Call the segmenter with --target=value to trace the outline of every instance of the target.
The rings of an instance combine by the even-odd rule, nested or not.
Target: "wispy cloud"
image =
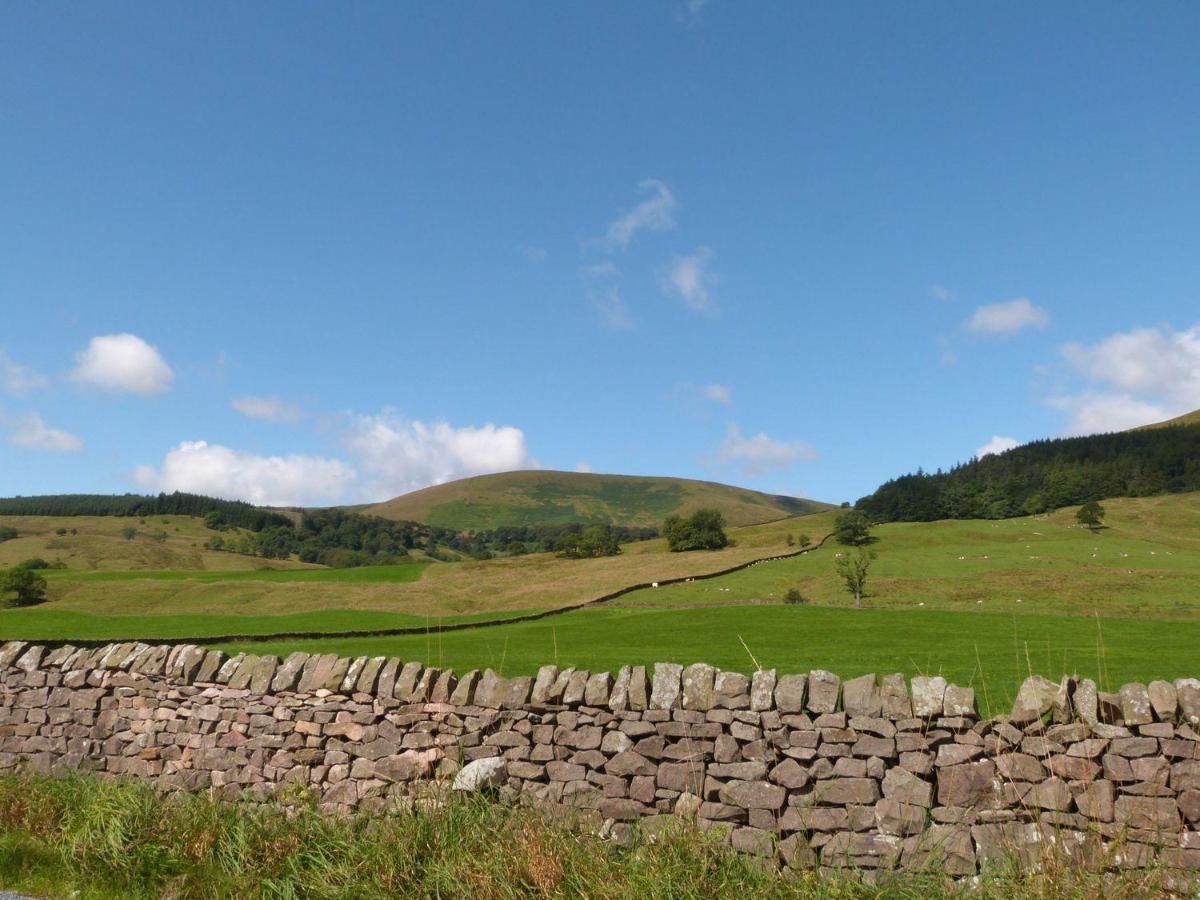
[[[162,393],[170,389],[174,378],[173,371],[155,347],[134,334],[123,333],[93,337],[85,349],[76,354],[77,365],[71,376],[74,380],[110,391],[149,395]]]
[[[702,395],[709,400],[727,407],[732,405],[733,397],[733,392],[728,386],[718,383],[712,383],[704,386],[701,390]]]
[[[951,302],[957,299],[956,293],[950,289],[940,284],[935,284],[930,287],[929,292],[931,298],[944,302]]]
[[[972,332],[991,335],[1010,336],[1029,328],[1045,328],[1049,321],[1049,314],[1045,309],[1034,305],[1029,299],[1021,297],[1008,301],[979,306],[963,327]]]
[[[302,418],[303,410],[298,406],[284,401],[276,396],[260,396],[248,395],[232,399],[231,408],[248,418],[280,424],[294,424]]]
[[[677,7],[676,14],[677,21],[686,26],[692,26],[698,24],[704,11],[709,4],[709,0],[685,0]]]
[[[5,416],[0,410],[0,425],[6,430],[5,441],[10,445],[24,449],[61,453],[73,453],[81,451],[84,445],[82,439],[70,432],[49,426],[38,413],[32,412],[11,417]]]
[[[660,278],[660,286],[665,293],[679,296],[686,307],[696,312],[711,313],[716,312],[716,304],[711,292],[717,281],[717,276],[708,268],[712,253],[709,247],[700,247],[692,254],[675,258]]]
[[[800,440],[783,441],[773,438],[762,432],[752,436],[745,436],[736,424],[730,423],[727,427],[726,436],[715,455],[716,461],[722,463],[738,463],[744,476],[753,477],[762,475],[773,469],[788,467],[798,462],[815,460],[818,454],[810,445]]]
[[[634,326],[630,312],[618,288],[614,286],[606,289],[593,291],[589,293],[591,304],[598,313],[606,327],[616,330],[631,330]]]
[[[0,349],[0,390],[12,396],[23,396],[36,389],[44,388],[48,383],[48,379],[30,368],[16,362],[2,349]]]
[[[674,212],[678,204],[673,193],[665,183],[656,179],[645,179],[638,184],[639,190],[651,194],[647,198],[611,222],[606,231],[604,242],[610,248],[626,249],[638,232],[645,230],[665,230],[675,227]]]

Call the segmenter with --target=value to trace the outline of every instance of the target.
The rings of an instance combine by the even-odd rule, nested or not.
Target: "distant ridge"
[[[1151,429],[1184,425],[1200,425],[1200,410],[1196,410],[1165,421],[1150,424],[1142,426],[1134,430]]]
[[[831,508],[830,504],[779,495],[772,495],[713,482],[664,477],[614,475],[534,470],[478,476],[420,490],[376,504],[354,507],[357,512],[463,530],[482,530],[515,525],[552,525],[578,523],[599,523],[632,526],[658,526],[670,514],[687,514],[704,506],[720,509],[731,526],[750,525]]]

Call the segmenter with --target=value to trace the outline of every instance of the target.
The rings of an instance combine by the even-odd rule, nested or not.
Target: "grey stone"
[[[958,716],[975,717],[977,713],[975,692],[972,688],[949,684],[946,689],[943,702],[943,711],[946,716]]]
[[[682,705],[684,709],[690,709],[706,711],[713,707],[714,684],[717,670],[712,666],[704,663],[695,663],[685,668],[681,674],[682,690]]]
[[[911,717],[913,713],[905,678],[902,673],[894,673],[882,677],[881,684],[882,715],[890,719],[902,719]]]
[[[845,681],[842,686],[843,708],[848,716],[878,717],[882,711],[882,696],[880,690],[876,684],[876,677],[874,673]]]
[[[777,679],[775,687],[775,706],[781,714],[804,712],[808,676],[801,674],[783,675]]]
[[[505,681],[495,672],[489,668],[484,670],[475,689],[475,704],[484,707],[499,709],[502,704],[506,687]]]
[[[649,703],[649,691],[646,667],[637,665],[631,667],[628,705],[629,709],[638,711],[647,710]]]
[[[837,710],[841,684],[840,679],[834,674],[825,670],[817,669],[810,671],[808,677],[807,696],[806,705],[809,711],[819,714],[826,713],[831,713]]]
[[[591,674],[586,670],[573,670],[564,687],[562,699],[562,703],[569,706],[579,705],[583,702],[586,686]]]
[[[455,774],[451,790],[465,792],[478,792],[501,787],[506,783],[508,775],[508,761],[502,757],[487,757],[470,762]]]
[[[1032,675],[1023,681],[1013,705],[1013,716],[1017,717],[1023,712],[1026,718],[1040,718],[1054,707],[1058,699],[1060,685],[1038,675]]]
[[[753,674],[751,681],[750,706],[751,710],[760,712],[772,709],[774,705],[774,696],[777,680],[776,669],[760,670]]]
[[[1193,726],[1200,725],[1200,679],[1192,678],[1183,678],[1174,681],[1173,686],[1175,687],[1181,714],[1184,721]]]
[[[607,705],[612,687],[612,678],[610,672],[600,672],[590,676],[586,682],[584,694],[584,703],[588,706],[599,707]]]
[[[627,709],[629,705],[629,687],[632,676],[632,667],[627,665],[619,668],[611,690],[608,702],[609,708],[615,712]]]
[[[552,665],[541,666],[536,674],[531,695],[531,702],[535,705],[542,705],[555,702],[557,698],[553,698],[553,691],[559,675],[559,667]]]
[[[683,667],[677,664],[669,663],[655,663],[649,709],[670,710],[677,706],[681,692],[681,683]]]
[[[474,704],[476,689],[480,675],[479,670],[470,670],[459,677],[449,699],[450,704],[461,706],[468,706]]]
[[[394,698],[402,702],[410,702],[414,691],[424,668],[422,663],[415,661],[410,661],[403,666],[397,676],[393,691]]]
[[[750,700],[751,678],[738,672],[718,671],[715,677],[714,684],[714,705],[719,708],[730,709],[746,709],[750,707]]]
[[[1096,725],[1099,721],[1099,700],[1097,686],[1091,679],[1082,679],[1077,686],[1073,699],[1073,705],[1079,719],[1090,726]]]
[[[1119,692],[1122,714],[1126,726],[1149,724],[1154,720],[1149,693],[1146,686],[1140,683],[1130,683],[1122,686]]]
[[[1160,680],[1150,681],[1147,689],[1151,705],[1157,719],[1162,722],[1175,722],[1178,710],[1178,701],[1175,686],[1170,682]]]
[[[945,679],[939,676],[930,677],[924,676],[917,676],[911,679],[912,701],[913,715],[922,718],[929,718],[942,715],[944,706],[944,697],[947,685]]]
[[[294,652],[287,657],[277,669],[271,682],[270,688],[274,692],[295,690],[302,670],[310,658],[308,654],[301,652]]]

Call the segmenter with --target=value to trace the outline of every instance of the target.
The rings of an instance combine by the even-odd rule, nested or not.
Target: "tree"
[[[16,528],[9,526],[0,526],[0,542],[2,542],[14,539],[18,537],[19,533]]]
[[[137,528],[131,525],[123,527],[121,533],[125,540],[130,541],[137,535]]]
[[[857,510],[850,510],[839,515],[835,521],[834,532],[836,540],[843,545],[860,546],[873,541],[870,533],[871,521],[865,513]]]
[[[728,546],[729,541],[724,529],[725,522],[722,513],[715,509],[701,509],[686,519],[675,514],[664,521],[663,533],[667,540],[669,550],[673,552],[707,549],[720,549]]]
[[[875,552],[857,549],[836,559],[836,570],[843,579],[847,590],[854,598],[856,608],[861,608],[863,595],[870,566],[875,557]]]
[[[798,543],[801,549],[806,549],[811,545],[812,541],[810,535],[803,533],[798,536]]]
[[[44,577],[36,571],[25,566],[16,566],[0,575],[0,596],[14,595],[11,603],[16,606],[28,606],[43,602],[46,598],[47,583]]]
[[[1090,531],[1095,532],[1102,527],[1105,514],[1105,510],[1100,503],[1094,500],[1090,500],[1082,505],[1077,511],[1076,518],[1079,523],[1087,527]]]

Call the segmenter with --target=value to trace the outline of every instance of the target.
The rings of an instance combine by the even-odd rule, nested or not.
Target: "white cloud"
[[[730,406],[732,403],[733,392],[728,386],[717,383],[713,383],[702,387],[702,395],[707,399],[725,406]]]
[[[929,293],[932,298],[944,302],[951,302],[957,299],[956,293],[950,289],[940,284],[935,284],[930,287]]]
[[[73,453],[83,450],[83,441],[76,435],[66,431],[48,426],[38,413],[29,413],[14,417],[0,416],[0,424],[7,428],[6,442],[19,448],[59,453]]]
[[[618,288],[612,287],[607,290],[596,292],[591,292],[589,296],[593,306],[600,315],[602,320],[607,327],[618,330],[629,330],[633,328],[633,321],[627,305],[622,297]]]
[[[335,502],[342,498],[355,479],[355,468],[340,460],[296,454],[281,456],[263,456],[201,441],[185,441],[167,453],[160,468],[139,465],[134,474],[135,480],[143,487],[153,491],[184,491],[272,506],[306,505]]]
[[[1000,335],[1014,335],[1027,328],[1043,328],[1048,324],[1049,314],[1045,309],[1035,306],[1028,298],[1018,298],[1010,301],[1000,302],[978,307],[965,326],[968,330],[978,333]]]
[[[785,468],[797,462],[814,460],[818,457],[812,447],[802,441],[779,441],[761,432],[751,437],[744,436],[737,425],[730,423],[727,428],[726,437],[716,452],[716,461],[724,463],[740,463],[742,473],[750,477],[762,475],[773,468]]]
[[[331,420],[339,428],[346,459],[302,454],[264,455],[201,441],[184,441],[167,453],[160,466],[138,466],[133,475],[139,485],[155,491],[185,491],[269,505],[313,505],[378,500],[467,476],[539,466],[528,454],[523,432],[515,427],[494,425],[455,427],[443,421],[430,423],[408,420],[388,408],[377,415],[344,414]]]
[[[277,396],[258,396],[249,395],[236,398],[231,402],[232,409],[249,418],[281,424],[291,424],[297,422],[303,416],[303,411],[296,405],[287,403]]]
[[[1004,436],[993,436],[990,441],[976,450],[975,454],[975,458],[981,458],[988,455],[998,455],[1015,448],[1021,445],[1021,442],[1013,438]]]
[[[1086,387],[1075,393],[1061,393],[1050,398],[1049,404],[1071,415],[1066,433],[1083,434],[1121,430],[1164,420],[1200,408],[1200,323],[1188,329],[1177,330],[1169,326],[1136,329],[1117,333],[1092,345],[1070,343],[1063,347],[1063,356],[1076,374],[1085,381]]]
[[[515,427],[494,425],[454,427],[444,421],[429,423],[407,420],[387,408],[379,415],[356,416],[342,439],[367,480],[358,493],[376,500],[468,476],[526,468],[531,465],[523,431]]]
[[[588,462],[581,460],[574,465],[574,471],[578,473],[593,473],[593,468]]]
[[[125,392],[147,395],[165,392],[170,388],[174,377],[171,369],[155,347],[133,334],[124,333],[93,337],[87,347],[76,355],[77,365],[72,375],[75,380],[96,386],[108,391]]]
[[[610,223],[606,231],[605,242],[611,247],[625,249],[640,230],[663,230],[673,228],[675,224],[673,213],[678,204],[672,192],[666,184],[656,179],[645,179],[638,184],[639,190],[652,192],[650,196],[639,204]]]
[[[1064,431],[1064,435],[1084,435],[1120,431],[1168,419],[1186,410],[1173,411],[1155,403],[1143,401],[1127,395],[1103,393],[1086,393],[1078,395],[1053,396],[1048,401],[1051,406],[1069,414],[1070,420]]]
[[[711,249],[702,246],[693,254],[675,258],[660,280],[660,285],[664,292],[678,294],[689,309],[699,312],[714,312],[717,308],[710,291],[718,279],[707,267],[711,256]]]
[[[22,396],[33,390],[45,387],[48,382],[46,377],[15,361],[2,349],[0,349],[0,385],[5,393],[15,396]]]

